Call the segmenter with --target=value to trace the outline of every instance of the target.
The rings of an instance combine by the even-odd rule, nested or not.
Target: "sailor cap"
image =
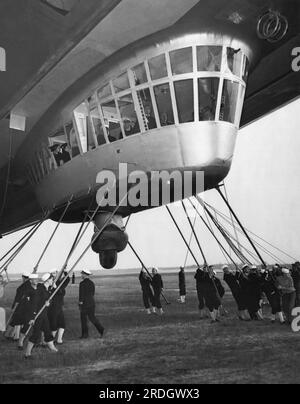
[[[39,279],[39,276],[36,274],[30,274],[29,277],[30,280]]]
[[[83,270],[80,272],[89,276],[92,275],[91,271],[87,270]]]
[[[52,269],[48,272],[51,274],[57,273],[59,271],[55,268]]]
[[[29,278],[30,274],[30,273],[26,271],[22,273],[22,277],[27,278]]]
[[[285,268],[282,268],[282,273],[285,274],[290,274],[290,273],[289,269]]]
[[[47,273],[43,275],[41,279],[43,283],[47,282],[51,277],[50,273]]]

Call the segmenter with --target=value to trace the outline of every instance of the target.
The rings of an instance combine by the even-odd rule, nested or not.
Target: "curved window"
[[[157,127],[154,111],[151,97],[150,90],[147,88],[137,92],[137,96],[142,116],[143,123],[146,131],[153,129],[156,129]]]
[[[241,76],[241,70],[242,58],[242,54],[241,49],[236,50],[232,48],[227,48],[227,63],[228,67],[233,74],[239,77]]]
[[[105,144],[106,140],[100,114],[99,112],[98,105],[95,94],[94,96],[90,98],[89,103],[90,114],[92,123],[94,130],[95,135],[97,139],[97,142],[99,146]]]
[[[114,100],[112,100],[101,105],[105,123],[106,129],[108,136],[108,138],[110,142],[114,142],[123,138],[122,131],[120,123],[119,115],[116,104]]]
[[[165,55],[163,54],[156,57],[150,59],[148,62],[149,67],[152,80],[157,80],[168,76]]]
[[[194,97],[193,80],[192,80],[175,81],[174,84],[178,113],[179,123],[194,122]]]
[[[227,80],[224,80],[224,84],[223,89],[221,102],[220,117],[220,121],[224,121],[229,122],[233,124],[235,123],[235,117],[237,106],[238,94],[239,88],[239,84],[236,82],[231,81]]]
[[[128,76],[127,72],[125,72],[113,81],[114,89],[116,93],[121,92],[130,88],[130,85]]]
[[[140,132],[140,128],[132,96],[133,95],[129,94],[119,99],[118,102],[120,112],[123,124],[124,132],[125,136],[129,136]]]
[[[65,126],[65,127],[68,143],[70,146],[70,153],[72,158],[78,156],[76,155],[80,155],[80,151],[79,144],[77,138],[76,132],[74,128],[73,123],[70,123]]]
[[[90,150],[95,149],[96,145],[92,126],[89,114],[88,103],[84,102],[74,110],[74,114],[81,146],[83,153],[84,153]]]
[[[222,56],[223,48],[220,46],[198,46],[197,49],[197,63],[198,71],[205,71],[218,72],[221,70],[222,60]]]
[[[177,75],[189,73],[193,72],[193,62],[192,47],[188,47],[190,48],[185,48],[177,50],[170,52],[170,58],[172,71],[173,75]]]
[[[161,126],[166,126],[175,124],[174,123],[174,117],[171,97],[170,92],[170,87],[168,83],[160,85],[154,87],[154,91],[157,105],[159,114],[160,122]]]
[[[132,69],[133,74],[135,83],[136,86],[146,83],[148,80],[144,63],[141,63]]]
[[[220,78],[199,78],[198,81],[199,106],[199,121],[208,121],[215,120],[216,110],[218,95],[219,86]]]

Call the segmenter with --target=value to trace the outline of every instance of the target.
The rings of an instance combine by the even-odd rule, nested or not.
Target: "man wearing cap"
[[[34,300],[34,307],[31,320],[28,324],[33,325],[33,329],[26,348],[25,359],[30,358],[32,351],[33,347],[38,343],[43,332],[44,334],[45,341],[51,352],[58,352],[54,345],[53,338],[50,328],[47,312],[50,305],[48,301],[50,297],[50,292],[49,290],[53,284],[53,280],[50,274],[48,273],[43,276],[41,280],[42,282],[38,284],[36,293],[36,297]],[[38,313],[40,313],[39,317],[35,318]],[[41,313],[39,312],[43,309]]]
[[[277,315],[282,325],[284,322],[284,316],[282,310],[282,305],[280,293],[276,286],[277,283],[275,275],[273,274],[273,270],[267,270],[264,268],[262,268],[261,273],[261,287],[263,292],[267,298],[272,310],[271,321],[274,324],[276,320]]]
[[[224,266],[222,269],[224,274],[224,280],[230,289],[233,297],[238,307],[238,311],[239,319],[243,321],[248,321],[249,317],[247,312],[247,308],[242,294],[242,290],[236,275],[230,270],[228,266]]]
[[[0,332],[2,332],[6,331],[6,312],[4,308],[0,307]],[[2,275],[0,275],[0,301],[4,295],[4,290],[8,282],[7,279],[6,281]]]
[[[277,287],[282,295],[282,307],[288,324],[291,324],[292,320],[292,311],[295,305],[296,295],[296,288],[295,290],[293,279],[288,268],[282,268],[282,275],[277,277]]]
[[[51,302],[50,306],[48,310],[48,317],[52,334],[55,339],[59,345],[63,344],[63,337],[65,330],[66,326],[64,312],[63,308],[64,306],[64,298],[66,293],[66,289],[69,283],[70,283],[70,279],[67,273],[63,273],[62,277],[56,281],[55,287],[51,287],[50,293],[54,293],[55,289],[59,287],[58,291],[53,298]],[[57,276],[57,271],[51,273],[55,275],[54,282]]]
[[[89,319],[91,323],[95,326],[101,337],[103,337],[104,332],[104,328],[96,317],[95,314],[95,298],[94,300],[95,292],[95,284],[90,280],[91,272],[88,270],[83,270],[81,273],[83,279],[80,284],[79,289],[79,305],[81,321],[81,325],[82,333],[80,338],[85,339],[89,337],[88,323],[87,320]]]
[[[151,314],[153,311],[154,299],[153,292],[151,286],[151,278],[144,268],[142,268],[140,273],[139,276],[139,281],[141,286],[143,298],[144,307],[145,307],[147,314]]]
[[[263,294],[261,286],[261,279],[258,268],[257,266],[253,265],[251,269],[250,273],[248,277],[252,291],[251,296],[252,308],[252,312],[256,314],[254,314],[254,319],[263,320],[262,308]]]
[[[22,275],[22,284],[17,288],[15,298],[12,307],[13,316],[12,317],[6,331],[5,336],[8,339],[13,339],[14,341],[18,341],[20,336],[20,332],[22,327],[25,322],[26,308],[26,302],[24,298],[31,286],[29,279],[30,273],[25,271]]]
[[[291,274],[294,282],[294,286],[296,290],[296,300],[295,307],[300,307],[300,264],[299,262],[295,262],[293,265]]]
[[[30,286],[24,296],[24,300],[26,303],[25,317],[24,319],[25,321],[21,330],[18,346],[18,350],[23,350],[24,340],[25,340],[25,336],[30,326],[29,324],[30,320],[34,317],[35,303],[37,289],[38,281],[39,278],[37,274],[30,274],[29,276]]]
[[[241,273],[237,274],[238,280],[241,286],[242,293],[245,300],[245,304],[249,313],[251,320],[262,320],[262,317],[259,311],[260,309],[261,290],[260,283],[257,272],[257,268],[255,267],[250,268],[248,265],[243,265]]]
[[[194,278],[196,281],[196,286],[198,301],[198,306],[200,314],[200,319],[204,319],[205,317],[205,309],[204,290],[204,273],[202,269],[198,267],[196,272],[194,276]]]
[[[216,281],[216,273],[214,270],[213,266],[209,266],[204,268],[204,273],[205,279],[204,286],[205,284],[204,293],[204,298],[211,317],[211,322],[214,323],[219,322],[218,317],[222,304],[222,297],[226,293],[221,283],[221,282]]]
[[[160,298],[164,285],[163,286],[163,281],[161,276],[158,272],[158,268],[152,268],[152,281],[151,281],[154,293],[154,310],[155,308],[158,310],[158,314],[162,315],[163,311]]]

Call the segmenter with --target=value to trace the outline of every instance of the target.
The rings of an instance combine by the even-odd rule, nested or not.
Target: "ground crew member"
[[[258,271],[258,267],[254,265],[251,268],[250,273],[248,276],[248,281],[249,279],[251,290],[252,288],[251,297],[251,310],[254,314],[255,312],[254,318],[256,321],[256,316],[258,320],[263,320],[262,307],[262,301],[263,301],[261,285],[261,280],[260,275]],[[257,310],[256,312],[254,311]]]
[[[163,311],[160,298],[164,285],[163,286],[163,281],[161,276],[158,272],[158,268],[153,268],[152,271],[152,279],[151,283],[153,288],[154,294],[154,307],[158,310],[158,314],[162,315]]]
[[[220,280],[217,276],[216,271],[213,271],[213,277],[212,277],[217,290],[219,295],[221,299],[223,298],[225,294],[225,290]]]
[[[198,301],[198,306],[200,313],[200,319],[204,319],[205,317],[205,309],[204,290],[203,292],[204,286],[203,287],[204,281],[204,272],[200,269],[202,268],[197,268],[196,275],[195,273],[194,278],[196,281],[196,286]]]
[[[23,350],[24,340],[25,340],[25,336],[30,326],[29,324],[32,319],[34,317],[36,301],[36,296],[38,281],[39,278],[37,274],[30,274],[29,278],[30,284],[31,287],[29,288],[24,296],[24,300],[26,301],[25,320],[24,324],[21,330],[18,346],[18,350]]]
[[[18,341],[20,336],[20,332],[22,327],[25,322],[25,317],[26,301],[22,299],[24,298],[31,286],[29,279],[30,273],[25,271],[22,275],[22,284],[17,288],[15,298],[12,307],[13,316],[12,317],[6,331],[5,336],[8,339],[13,339],[14,341]]]
[[[294,286],[296,290],[296,298],[295,307],[300,307],[300,264],[299,262],[295,262],[294,266],[293,264],[292,275],[291,273],[294,282]]]
[[[250,268],[248,265],[244,265],[241,272],[237,274],[239,282],[241,286],[242,294],[244,296],[247,309],[251,319],[257,321],[262,319],[262,318],[259,312],[260,308],[261,291],[260,287],[260,283],[257,274],[256,276],[253,269],[251,274]]]
[[[219,306],[218,313],[219,317],[223,314],[228,314],[227,312],[222,305],[222,300],[225,294],[225,290],[220,280],[217,276],[217,275],[216,271],[214,271],[212,266],[209,267],[213,275],[212,274],[212,278],[216,291],[217,289],[217,295],[219,296],[221,303],[220,308]]]
[[[81,325],[82,333],[80,338],[85,339],[89,337],[88,322],[88,318],[95,327],[102,338],[104,333],[104,328],[99,321],[95,316],[95,302],[94,298],[95,292],[95,284],[90,280],[91,272],[88,270],[83,270],[81,273],[83,279],[80,284],[79,289],[79,305],[81,321]]]
[[[54,339],[52,335],[49,323],[48,316],[49,299],[51,295],[50,293],[50,289],[53,285],[53,279],[49,273],[46,273],[41,279],[42,282],[38,284],[36,293],[34,310],[31,321],[28,323],[33,326],[32,333],[27,344],[25,355],[25,359],[31,358],[32,348],[33,350],[34,345],[38,343],[41,337],[42,331],[44,334],[44,338],[47,345],[51,352],[55,353],[58,352],[54,344]],[[36,320],[35,318],[42,308],[44,308],[42,312]]]
[[[279,292],[276,286],[276,279],[272,272],[274,271],[269,271],[262,269],[261,274],[261,287],[262,291],[265,295],[271,307],[272,312],[271,319],[271,323],[275,323],[277,315],[282,325],[285,322],[284,317],[282,310],[281,297]]]
[[[50,327],[53,337],[56,338],[56,342],[60,345],[63,344],[63,337],[65,330],[66,326],[64,312],[63,308],[64,304],[64,298],[66,293],[66,289],[69,283],[70,283],[70,279],[67,275],[67,273],[64,273],[61,279],[56,282],[56,287],[60,287],[58,291],[53,298],[51,302],[50,306],[48,310],[48,315]],[[53,293],[56,288],[52,288],[50,292]],[[64,284],[60,286],[62,282]]]
[[[154,303],[154,297],[153,292],[151,288],[151,278],[144,268],[142,268],[139,277],[139,281],[141,286],[143,297],[143,301],[147,314],[151,314],[151,312],[155,312]]]
[[[210,313],[211,318],[211,322],[214,323],[218,322],[218,316],[219,310],[221,306],[221,299],[218,292],[216,285],[213,278],[213,274],[208,267],[205,266],[202,271],[203,271],[203,291],[205,303]]]
[[[293,280],[290,274],[290,271],[286,268],[282,268],[282,275],[277,277],[277,287],[280,292],[282,295],[282,305],[283,311],[285,315],[287,323],[291,325],[292,319],[292,311],[295,305],[296,295],[296,291],[294,285]]]
[[[186,287],[185,272],[183,267],[180,267],[180,270],[178,274],[179,285],[180,303],[184,304],[185,303],[186,295]]]
[[[6,331],[6,312],[4,308],[0,307],[0,332],[2,332]],[[2,275],[0,275],[0,300],[4,295],[4,290],[8,282],[5,280],[4,279]]]
[[[224,278],[223,278],[226,283],[230,289],[233,297],[238,307],[238,311],[239,319],[243,321],[247,321],[249,320],[249,316],[247,312],[247,308],[242,294],[242,290],[236,275],[230,270],[228,266],[224,266],[223,268]]]

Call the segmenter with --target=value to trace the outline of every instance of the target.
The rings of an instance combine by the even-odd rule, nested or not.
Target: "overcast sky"
[[[226,185],[230,201],[244,225],[257,234],[286,251],[295,258],[300,259],[300,210],[299,206],[300,186],[300,99],[241,130],[239,134],[231,171],[226,180]],[[164,207],[151,210],[132,216],[128,228],[130,239],[147,266],[157,266],[162,267],[184,265],[186,249]],[[40,266],[40,272],[56,267],[61,267],[72,244],[79,225],[62,225]],[[46,222],[34,238],[10,267],[11,272],[20,272],[33,268],[55,225],[53,222]],[[224,262],[225,260],[217,245],[201,224],[197,222],[196,228],[206,256],[211,264]],[[117,268],[130,268],[140,266],[128,247],[125,252],[120,253]],[[91,250],[76,269],[88,268],[93,270],[99,268],[98,257]],[[205,199],[223,212],[227,212],[215,190],[205,193]],[[177,207],[172,209],[188,239],[190,235],[190,228],[182,211]],[[18,233],[0,241],[0,251],[1,255],[24,233]],[[92,228],[80,245],[79,252],[89,243],[92,235]],[[194,242],[193,248],[200,263],[203,262]],[[189,257],[188,264],[194,264]],[[275,261],[267,258],[269,264]],[[284,259],[280,253],[279,258]]]

